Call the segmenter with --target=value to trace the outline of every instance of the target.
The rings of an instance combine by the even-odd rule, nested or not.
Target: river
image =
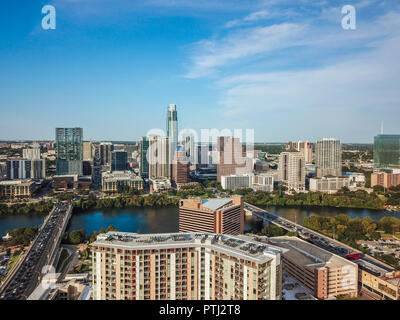
[[[112,209],[94,210],[73,215],[68,227],[68,231],[81,229],[85,229],[88,234],[98,230],[103,227],[106,228],[111,224],[120,231],[135,232],[139,230],[143,233],[178,232],[178,208],[136,208],[134,209]],[[318,215],[332,217],[341,213],[348,214],[350,218],[370,216],[374,220],[378,220],[385,216],[394,216],[400,218],[400,214],[393,213],[383,210],[354,209],[317,207],[308,209],[302,208],[276,207],[269,207],[267,210],[280,216],[302,224],[303,219],[312,215]],[[0,235],[4,235],[7,230],[22,227],[38,226],[43,222],[44,216],[37,215],[29,216],[10,216],[0,217]],[[245,222],[245,230],[255,229],[259,230],[262,226],[251,217],[246,217]]]

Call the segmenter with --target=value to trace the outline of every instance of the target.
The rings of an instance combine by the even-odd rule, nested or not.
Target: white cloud
[[[247,58],[261,53],[265,53],[291,46],[296,37],[306,32],[306,27],[299,24],[284,23],[284,24],[244,29],[230,33],[228,36],[220,40],[204,40],[197,43],[192,46],[192,51],[197,52],[193,58],[193,65],[191,69],[185,76],[189,78],[196,78],[208,75],[218,67],[243,58]]]

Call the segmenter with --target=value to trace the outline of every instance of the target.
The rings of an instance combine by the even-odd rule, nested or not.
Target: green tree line
[[[20,204],[16,204],[9,206],[5,204],[0,203],[0,216],[11,215],[21,215],[42,214],[49,213],[52,209],[54,205],[52,201],[41,201],[39,202],[33,202]]]
[[[244,200],[249,203],[260,206],[300,206],[309,207],[313,206],[324,207],[362,208],[373,209],[384,209],[386,201],[375,193],[368,194],[365,190],[350,191],[346,189],[340,191],[335,194],[329,194],[318,192],[316,192],[285,194],[283,189],[281,188],[271,193],[260,191],[254,191],[248,187],[244,189],[238,189],[233,193],[244,195]]]

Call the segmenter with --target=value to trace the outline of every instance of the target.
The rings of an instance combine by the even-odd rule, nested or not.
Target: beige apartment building
[[[358,265],[348,260],[298,238],[284,236],[282,237],[275,237],[270,239],[271,244],[288,249],[283,255],[282,259],[283,265],[283,272],[287,273],[310,289],[315,297],[322,300],[329,299],[334,299],[338,296],[357,296],[358,292]]]
[[[400,185],[400,173],[394,173],[380,172],[378,173],[372,173],[371,176],[371,187],[378,185],[382,186],[387,189],[395,186]]]
[[[217,175],[217,181],[221,183],[221,177],[239,174],[251,173],[253,168],[252,159],[248,158],[243,150],[242,144],[239,138],[236,138],[228,136],[217,137],[217,150],[218,154]]]
[[[305,164],[304,155],[297,151],[293,149],[288,151],[282,152],[279,157],[279,167],[278,165],[279,173],[279,179],[285,187],[289,189],[293,189],[296,191],[305,191]]]
[[[92,284],[94,300],[251,300],[281,300],[281,269],[280,256],[284,249],[256,242],[243,237],[205,233],[142,234],[113,232],[98,235],[97,240],[92,244],[93,274]]]
[[[244,233],[244,203],[243,196],[235,195],[230,198],[221,198],[209,199],[193,198],[180,200],[179,205],[179,232],[205,232],[236,235]]]

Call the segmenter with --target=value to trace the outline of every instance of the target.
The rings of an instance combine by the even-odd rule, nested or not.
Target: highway
[[[69,219],[72,209],[72,204],[58,202],[44,222],[36,237],[29,248],[20,264],[16,268],[7,280],[4,285],[1,292],[0,299],[9,300],[26,300],[38,285],[41,280],[43,267],[47,265],[53,265],[57,256],[59,246],[61,238]]]
[[[266,211],[248,203],[244,204],[245,209],[250,210],[254,216],[274,224],[288,231],[295,232],[302,238],[322,248],[340,256],[344,257],[348,254],[356,253],[360,253],[360,259],[364,260],[370,263],[388,271],[388,272],[393,271],[392,267],[368,255],[362,253],[362,252],[343,243],[327,236],[286,219]]]

